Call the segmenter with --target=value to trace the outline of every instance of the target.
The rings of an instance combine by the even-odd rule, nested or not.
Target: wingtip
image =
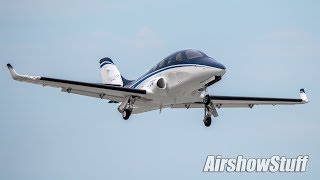
[[[11,64],[9,63],[8,62],[7,67],[8,69],[12,69],[13,68]]]
[[[300,97],[304,103],[308,103],[309,101],[309,100],[306,94],[304,89],[302,89],[304,88],[300,89]]]

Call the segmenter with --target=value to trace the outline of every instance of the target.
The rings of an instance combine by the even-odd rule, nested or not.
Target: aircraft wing
[[[10,64],[6,64],[9,70],[13,79],[18,81],[31,83],[46,86],[61,88],[61,91],[71,93],[87,96],[110,100],[120,102],[122,101],[124,97],[129,96],[133,96],[142,97],[142,101],[147,92],[144,90],[122,87],[120,86],[116,86],[100,84],[83,82],[67,80],[51,78],[47,77],[35,76],[25,75],[21,75],[16,72]]]
[[[286,98],[281,98],[259,97],[253,97],[231,96],[210,96],[211,101],[215,107],[220,108],[226,108],[245,107],[249,107],[251,108],[256,105],[286,105],[303,104],[307,103],[309,101],[303,88],[300,91],[300,98],[298,99]],[[185,103],[183,104],[171,105],[172,108],[203,108],[204,106],[203,102],[197,102]]]

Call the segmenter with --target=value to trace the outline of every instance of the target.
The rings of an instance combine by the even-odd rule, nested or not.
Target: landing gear
[[[205,95],[204,99],[203,100],[204,106],[204,110],[205,112],[203,121],[205,126],[208,127],[210,126],[212,121],[212,117],[211,116],[217,117],[218,115],[217,111],[212,102],[211,101],[210,97],[209,95]]]
[[[129,96],[127,97],[126,97],[120,105],[119,104],[118,110],[121,114],[122,112],[122,116],[124,120],[128,120],[130,116],[131,115],[133,110],[133,106],[135,102],[138,98],[138,97]]]
[[[204,102],[205,106],[208,106],[210,104],[210,100],[211,100],[209,95],[205,95],[204,99],[203,100],[203,104]]]
[[[209,105],[205,105],[205,112],[203,121],[205,126],[208,127],[211,125],[212,120],[211,115],[212,117],[212,112],[211,114]]]
[[[131,111],[128,109],[124,109],[124,112],[123,110],[122,115],[124,120],[128,120],[132,112],[133,111]]]
[[[211,116],[207,117],[205,117],[205,119],[203,121],[205,126],[208,127],[211,125]]]

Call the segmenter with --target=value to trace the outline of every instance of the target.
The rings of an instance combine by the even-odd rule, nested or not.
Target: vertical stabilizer
[[[110,58],[107,57],[100,60],[100,66],[102,79],[102,83],[104,84],[120,86],[123,86],[123,83],[121,75],[118,69]]]

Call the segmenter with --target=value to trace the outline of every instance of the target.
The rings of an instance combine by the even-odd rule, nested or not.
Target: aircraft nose
[[[214,59],[210,57],[206,57],[198,60],[198,64],[205,66],[203,67],[208,71],[202,72],[205,73],[209,73],[211,77],[212,76],[220,76],[224,75],[226,71],[226,67],[225,66]]]
[[[226,71],[226,67],[222,64],[216,61],[212,61],[212,62],[211,66],[215,68],[213,70],[212,68],[212,73],[216,76],[222,76],[224,75]]]
[[[215,62],[215,67],[221,69],[222,70],[226,70],[226,67],[222,64],[218,62]]]
[[[226,67],[221,63],[214,59],[209,57],[210,58],[204,58],[203,60],[203,64],[211,67],[216,68],[214,69],[226,70]]]

